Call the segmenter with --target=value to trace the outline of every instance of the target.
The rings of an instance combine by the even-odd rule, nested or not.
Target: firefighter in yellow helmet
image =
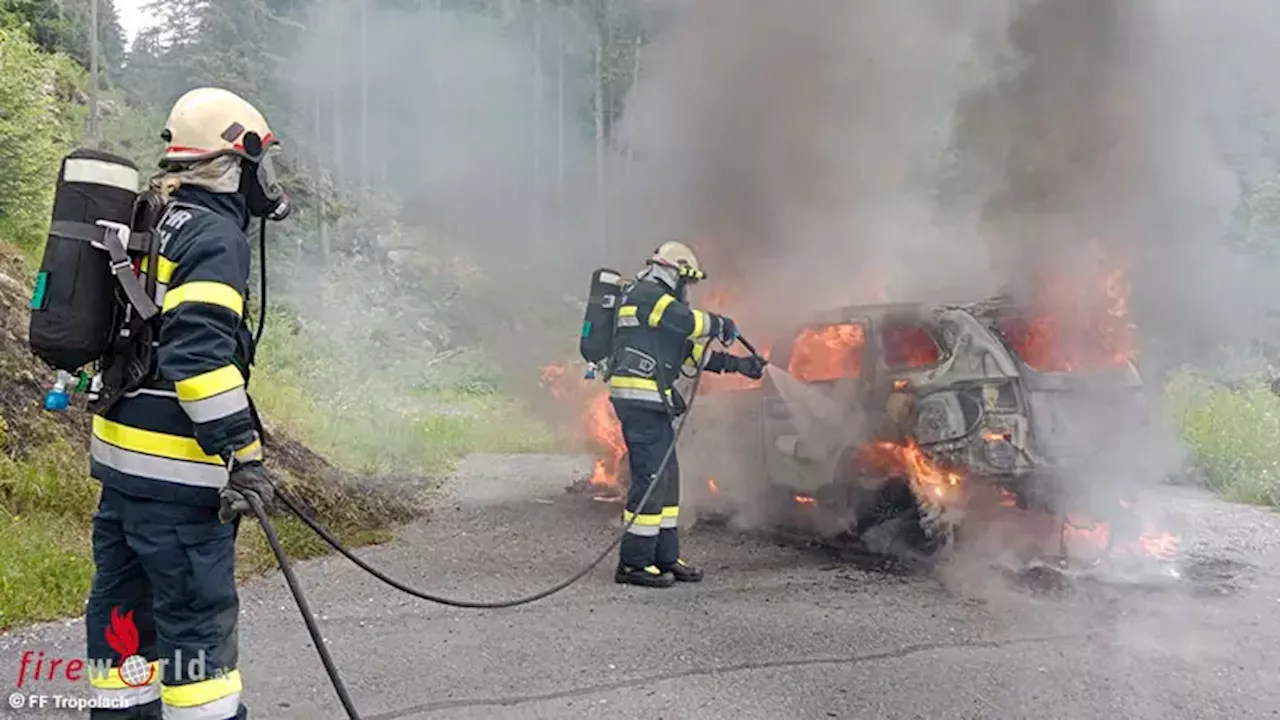
[[[126,361],[109,363],[103,381],[113,399],[93,417],[90,472],[103,485],[92,533],[95,573],[87,607],[87,651],[91,661],[115,664],[119,670],[89,678],[101,705],[90,716],[217,720],[246,717],[238,661],[238,603],[234,562],[239,516],[251,510],[246,498],[255,494],[267,505],[273,497],[271,478],[264,466],[261,427],[246,390],[255,342],[245,317],[251,256],[246,230],[253,218],[282,220],[289,212],[288,201],[276,178],[269,151],[278,143],[262,114],[243,98],[221,88],[199,88],[186,93],[174,105],[161,136],[167,144],[149,192],[164,206],[154,227],[159,246],[158,262],[139,269],[156,280],[155,301],[162,313],[138,328],[136,344],[121,349]],[[144,365],[144,372],[126,376],[118,371],[131,365]]]
[[[697,582],[703,578],[702,570],[685,562],[679,552],[678,528],[679,508],[679,470],[674,450],[660,480],[655,476],[674,439],[673,421],[687,410],[687,402],[673,385],[684,369],[695,369],[699,365],[711,373],[736,372],[757,380],[763,373],[764,361],[758,357],[739,357],[721,352],[706,352],[706,343],[715,337],[727,345],[737,338],[736,324],[730,318],[688,306],[687,287],[705,277],[693,252],[685,244],[671,240],[660,246],[627,290],[619,308],[609,379],[611,402],[618,417],[629,454],[630,482],[623,522],[634,520],[622,542],[615,581],[652,587],[669,587],[678,581]],[[663,483],[642,507],[640,501],[655,480]]]

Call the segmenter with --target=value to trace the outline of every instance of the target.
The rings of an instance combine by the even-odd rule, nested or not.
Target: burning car
[[[768,342],[771,370],[761,381],[725,387],[710,377],[690,429],[681,465],[706,480],[713,495],[754,493],[767,522],[816,530],[823,535],[891,531],[897,541],[906,536],[913,548],[931,551],[944,546],[966,508],[977,496],[1057,515],[1080,509],[1088,479],[1124,471],[1133,453],[1125,441],[1146,422],[1142,379],[1129,353],[1096,327],[1068,343],[1063,328],[1048,325],[1053,318],[1029,316],[1006,297],[969,304],[902,303],[849,306],[810,316]]]

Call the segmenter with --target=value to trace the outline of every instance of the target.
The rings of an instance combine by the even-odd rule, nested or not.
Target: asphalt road
[[[1007,576],[979,563],[962,563],[923,577],[861,569],[826,553],[723,527],[700,525],[685,533],[686,554],[707,566],[707,581],[661,591],[613,584],[611,559],[569,591],[517,610],[476,611],[445,608],[399,596],[338,557],[303,563],[298,573],[364,719],[491,718],[725,718],[1255,718],[1280,716],[1280,517],[1265,511],[1222,503],[1188,491],[1171,490],[1160,497],[1185,554],[1175,567],[1158,567],[1140,581],[1080,579],[1045,584]],[[366,559],[411,584],[470,598],[506,598],[547,586],[597,554],[615,532],[618,507],[564,489],[584,466],[572,458],[476,456],[465,461],[446,501],[428,520],[405,529],[395,543],[361,552]],[[316,720],[344,717],[280,574],[244,586],[241,653],[251,717]],[[0,664],[12,691],[22,650],[72,657],[80,653],[84,626],[74,620],[0,637]],[[36,691],[84,696],[87,690],[44,681]],[[7,716],[21,718],[74,716],[27,710]]]

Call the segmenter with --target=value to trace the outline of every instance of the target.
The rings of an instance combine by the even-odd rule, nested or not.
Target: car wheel
[[[943,519],[930,512],[920,501],[905,478],[890,478],[876,492],[858,518],[855,534],[869,550],[876,553],[924,560],[938,557],[954,541],[954,528]]]

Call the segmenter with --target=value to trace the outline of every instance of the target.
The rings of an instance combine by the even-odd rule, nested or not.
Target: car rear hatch
[[[1148,425],[1141,378],[1132,364],[1115,367],[1083,372],[1040,372],[1024,366],[1023,386],[1031,421],[1033,447],[1042,460],[1052,468],[1080,468],[1094,466],[1130,452],[1138,435]]]

